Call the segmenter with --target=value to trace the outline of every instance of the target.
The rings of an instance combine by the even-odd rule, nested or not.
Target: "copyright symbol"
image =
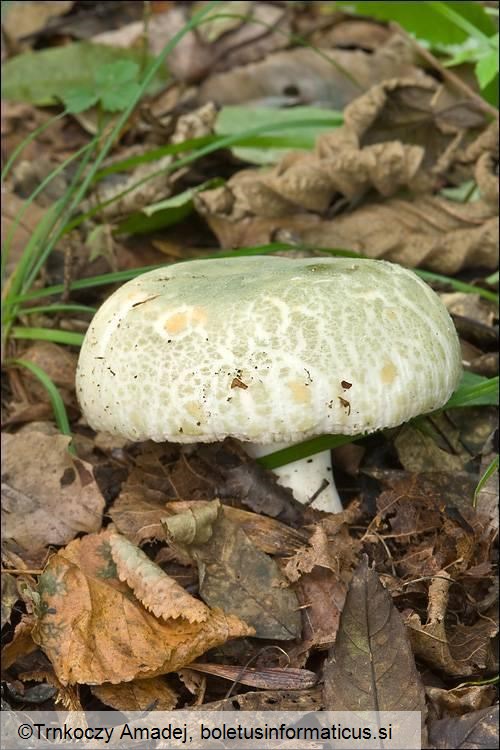
[[[28,739],[32,737],[33,733],[33,728],[31,725],[27,724],[23,724],[19,726],[18,730],[18,734],[21,739]]]

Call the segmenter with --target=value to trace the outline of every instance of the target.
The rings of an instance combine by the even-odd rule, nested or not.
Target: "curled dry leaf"
[[[458,146],[472,137],[484,123],[483,118],[470,106],[438,108],[437,83],[428,80],[394,79],[375,86],[345,108],[343,127],[318,137],[314,152],[290,152],[272,169],[264,171],[245,170],[234,175],[225,186],[198,194],[194,203],[225,247],[265,244],[282,238],[320,247],[345,247],[375,258],[383,258],[413,267],[422,265],[444,273],[453,273],[467,266],[496,267],[498,250],[498,211],[487,199],[462,205],[434,195],[456,162],[471,176],[476,164],[460,161],[464,154]],[[396,197],[402,187],[414,193],[410,200]],[[346,201],[354,202],[355,209],[345,212]],[[333,211],[336,217],[332,220],[327,215]],[[376,194],[390,199],[382,201]]]
[[[426,688],[426,694],[438,718],[442,718],[452,715],[459,716],[491,706],[494,703],[496,691],[494,685],[475,685],[471,684],[448,690],[442,688],[430,686]]]
[[[187,593],[174,579],[169,576],[144,553],[123,536],[116,534],[112,534],[109,540],[113,560],[116,566],[118,576],[121,581],[126,581],[139,601],[157,617],[167,620],[181,617],[192,623],[206,621],[209,615],[209,610],[207,606]]]
[[[32,638],[39,644],[50,660],[58,679],[64,684],[83,683],[92,684],[128,682],[136,678],[152,677],[174,671],[188,664],[207,650],[232,638],[252,634],[253,630],[238,618],[215,609],[210,611],[209,617],[203,623],[190,623],[185,620],[161,621],[147,611],[139,601],[132,597],[127,586],[119,581],[111,554],[110,541],[111,531],[91,534],[70,544],[51,558],[39,581],[40,604]]]
[[[96,483],[91,465],[71,455],[68,451],[69,438],[62,435],[45,435],[39,432],[29,431],[13,435],[7,434],[2,435],[2,446],[5,451],[3,466],[2,489],[2,511],[4,538],[12,540],[32,554],[32,550],[51,545],[64,545],[81,532],[97,531],[101,526],[104,500]]]
[[[297,637],[300,632],[300,617],[296,595],[288,586],[277,565],[272,558],[255,548],[243,530],[226,516],[219,503],[215,502],[205,506],[204,513],[216,513],[215,518],[211,518],[201,542],[194,537],[193,512],[167,517],[164,522],[170,540],[178,547],[181,540],[193,538],[192,542],[181,542],[187,551],[198,563],[201,597],[212,606],[221,607],[224,611],[236,613],[255,628],[256,637],[285,640]]]
[[[498,624],[493,617],[484,617],[477,621],[475,625],[448,624],[447,612],[451,581],[448,571],[441,571],[432,580],[429,586],[429,596],[427,618],[427,623],[423,626],[417,613],[410,613],[406,620],[409,635],[415,654],[420,658],[446,674],[455,677],[469,676],[481,669],[493,667],[492,645],[490,640],[498,633]]]
[[[103,684],[92,688],[92,693],[105,704],[118,711],[170,711],[176,707],[178,698],[176,693],[163,678],[159,677],[144,679],[137,679],[130,682],[116,685]]]

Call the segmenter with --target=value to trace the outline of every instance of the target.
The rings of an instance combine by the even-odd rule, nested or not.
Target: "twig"
[[[412,45],[419,55],[430,65],[441,74],[441,75],[450,85],[475,102],[480,110],[496,119],[500,118],[498,110],[487,102],[466,83],[448,69],[442,65],[439,61],[432,53],[425,49],[398,24],[392,21],[390,27],[397,31],[410,41]]]

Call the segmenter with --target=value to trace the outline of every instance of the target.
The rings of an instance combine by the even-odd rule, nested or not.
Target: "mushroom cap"
[[[210,442],[230,437],[261,443],[295,441],[321,434],[356,434],[399,425],[415,416],[439,408],[448,400],[461,378],[461,354],[457,335],[449,314],[434,291],[409,270],[384,261],[337,258],[290,259],[279,257],[255,257],[186,261],[148,272],[123,285],[106,300],[91,322],[81,350],[77,372],[77,394],[84,414],[91,427],[137,441]]]

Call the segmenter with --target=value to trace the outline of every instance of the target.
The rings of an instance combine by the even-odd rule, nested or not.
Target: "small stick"
[[[447,68],[443,66],[433,54],[419,45],[417,41],[410,36],[398,23],[391,23],[390,27],[396,30],[409,40],[420,56],[428,63],[439,72],[442,76],[449,84],[475,102],[482,111],[497,119],[499,118],[499,112],[491,105],[486,101],[467,84]]]

